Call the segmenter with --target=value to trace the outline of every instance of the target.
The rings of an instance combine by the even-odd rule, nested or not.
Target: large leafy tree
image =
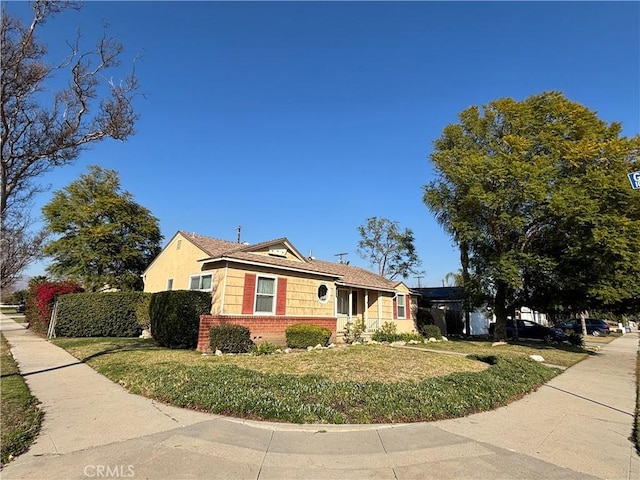
[[[635,297],[640,291],[640,197],[629,188],[626,173],[638,167],[640,137],[622,138],[620,123],[609,124],[599,119],[596,113],[556,92],[545,92],[519,102],[509,98],[496,100],[480,108],[473,106],[460,113],[459,123],[445,126],[442,136],[435,141],[431,160],[437,170],[437,178],[425,187],[424,201],[456,243],[466,248],[474,278],[480,279],[496,315],[496,339],[504,339],[506,319],[513,309],[526,303],[544,311],[566,309],[577,312],[587,308],[611,306]]]
[[[25,25],[8,11],[7,2],[3,3],[0,34],[1,58],[0,132],[1,144],[0,216],[2,231],[2,270],[1,287],[6,288],[14,282],[27,265],[37,258],[44,238],[41,232],[33,232],[30,211],[34,195],[45,190],[38,180],[53,169],[74,162],[82,150],[106,138],[125,140],[134,133],[134,124],[137,118],[132,105],[138,86],[135,72],[128,73],[121,81],[115,81],[123,47],[119,42],[105,35],[101,37],[94,49],[81,51],[78,35],[74,41],[68,41],[69,54],[58,63],[51,63],[46,60],[47,46],[38,41],[37,34],[46,21],[67,8],[80,8],[76,2],[43,0],[31,1],[33,16],[30,25]],[[56,90],[52,89],[66,76],[68,80],[67,86]]]
[[[86,289],[95,291],[107,285],[113,288],[126,289],[140,289],[142,285],[141,273],[159,252],[162,238],[156,218],[145,208],[135,202],[131,194],[122,190],[117,172],[92,165],[88,174],[82,175],[63,189],[55,192],[52,200],[42,208],[48,230],[56,237],[44,246],[44,254],[53,258],[48,270],[54,275],[79,281]]]
[[[358,244],[358,254],[364,259],[369,261],[372,267],[376,268],[379,275],[390,279],[394,279],[400,276],[406,278],[411,274],[418,273],[417,268],[421,263],[415,251],[413,232],[406,227],[403,231],[397,222],[385,218],[369,217],[365,224],[357,227],[361,238]]]

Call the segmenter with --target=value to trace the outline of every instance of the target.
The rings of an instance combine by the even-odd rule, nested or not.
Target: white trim
[[[328,303],[330,299],[331,295],[331,288],[324,282],[320,282],[317,289],[316,290],[316,296],[319,302],[319,303],[324,304]],[[326,297],[323,301],[318,294],[319,290],[323,285],[327,290]]]
[[[223,286],[221,298],[220,310],[219,314],[222,315],[224,314],[224,303],[226,292],[227,281],[228,271],[228,262],[225,266],[224,273]]]
[[[278,279],[276,276],[260,274],[256,274],[256,278],[254,294],[254,303],[253,308],[254,314],[258,314],[262,315],[267,314],[275,315],[277,299],[278,285]],[[274,280],[274,290],[273,297],[272,308],[270,312],[266,311],[256,311],[257,304],[258,286],[260,277],[261,278]],[[265,294],[260,294],[263,296],[268,296]]]
[[[407,312],[406,299],[407,295],[403,293],[397,293],[395,297],[396,297],[396,309],[397,319],[402,320],[400,319],[404,320],[407,319]],[[400,303],[399,298],[401,297],[403,298],[402,305],[403,310],[404,314],[401,316],[399,312],[400,308]]]
[[[348,283],[340,281],[336,281],[336,285],[343,287],[359,289],[367,289],[391,293],[395,293],[395,290],[391,288],[387,289],[387,288],[380,287],[369,285],[363,285],[351,283]]]
[[[368,318],[369,298],[369,293],[368,289],[365,289],[364,303],[364,307],[363,318],[366,326],[367,324],[368,326],[368,322],[369,316]]]
[[[190,275],[189,279],[188,290],[199,291],[211,292],[213,289],[213,282],[214,278],[213,273],[200,273],[202,274]],[[191,287],[192,279],[198,277],[200,278],[199,285],[201,285],[201,281],[203,277],[205,277],[207,276],[211,277],[211,287],[207,289],[200,288],[196,289],[192,289]]]
[[[313,275],[321,277],[336,279],[340,278],[341,275],[300,268],[291,267],[263,262],[257,262],[238,259],[223,256],[213,258],[213,257],[197,260],[198,263],[212,263],[224,261],[246,265],[249,265],[291,271]]]
[[[341,289],[336,289],[335,302],[336,307],[335,310],[336,316],[350,317],[350,312],[351,308],[350,303],[350,290],[343,288],[339,288]],[[338,311],[339,293],[340,292],[346,292],[347,294],[347,302],[348,304],[346,313]]]

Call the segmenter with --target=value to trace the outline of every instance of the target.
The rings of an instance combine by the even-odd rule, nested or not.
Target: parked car
[[[555,328],[551,328],[528,320],[517,320],[518,338],[543,340],[547,342],[553,342],[551,341],[561,342],[567,340],[567,336],[564,331]],[[514,326],[513,321],[507,321],[506,330],[506,334],[507,338],[513,338],[514,334]],[[495,327],[495,322],[489,325],[489,334],[493,335]]]
[[[608,335],[610,332],[609,324],[605,321],[600,319],[587,318],[585,321],[587,332],[587,334],[595,336]],[[561,322],[555,324],[555,327],[564,331],[569,331],[577,333],[582,333],[582,328],[581,319],[577,318]]]

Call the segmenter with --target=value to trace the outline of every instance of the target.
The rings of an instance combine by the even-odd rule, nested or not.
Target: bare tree
[[[92,51],[80,52],[79,33],[69,46],[69,55],[56,66],[45,61],[47,46],[37,42],[36,32],[48,19],[68,8],[79,9],[77,2],[37,0],[31,3],[34,15],[30,25],[25,26],[3,6],[0,37],[1,49],[1,90],[0,123],[1,152],[0,217],[2,229],[2,285],[17,277],[24,268],[36,258],[43,236],[29,231],[31,225],[29,212],[35,195],[46,190],[37,180],[57,167],[73,163],[78,157],[83,149],[106,138],[125,140],[134,133],[134,124],[138,117],[133,110],[132,101],[137,92],[138,84],[134,68],[120,83],[110,79],[109,72],[119,66],[123,45],[104,34]],[[54,74],[59,77],[61,71],[70,77],[66,87],[54,92],[48,91],[46,87]],[[5,259],[5,251],[26,256],[18,260],[11,254]],[[4,264],[14,257],[13,266]]]
[[[372,267],[377,269],[378,274],[392,280],[400,276],[406,278],[411,274],[419,273],[417,268],[421,263],[415,251],[413,232],[409,228],[401,230],[398,222],[383,218],[369,217],[365,224],[358,227],[358,231],[361,237],[358,243],[358,254],[364,259],[369,261]]]
[[[20,278],[22,273],[27,266],[35,260],[41,258],[42,252],[41,248],[46,235],[44,230],[36,232],[30,232],[31,221],[29,216],[25,216],[18,218],[12,216],[4,220],[6,221],[2,231],[0,255],[0,290],[9,290]]]

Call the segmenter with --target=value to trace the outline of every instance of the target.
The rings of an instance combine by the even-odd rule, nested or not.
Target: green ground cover
[[[242,355],[213,356],[185,350],[173,350],[157,347],[152,341],[139,339],[60,339],[54,342],[116,383],[135,393],[181,407],[238,417],[297,423],[385,423],[426,421],[461,416],[502,406],[532,391],[558,374],[560,370],[544,366],[520,355],[487,355],[478,351],[482,359],[439,354],[425,351],[370,345],[260,356]]]
[[[43,415],[42,411],[38,408],[38,400],[32,396],[24,380],[19,374],[17,365],[10,352],[9,346],[4,336],[0,336],[0,392],[2,411],[0,418],[1,446],[1,464],[3,465],[16,456],[26,451],[35,438],[40,428]]]

